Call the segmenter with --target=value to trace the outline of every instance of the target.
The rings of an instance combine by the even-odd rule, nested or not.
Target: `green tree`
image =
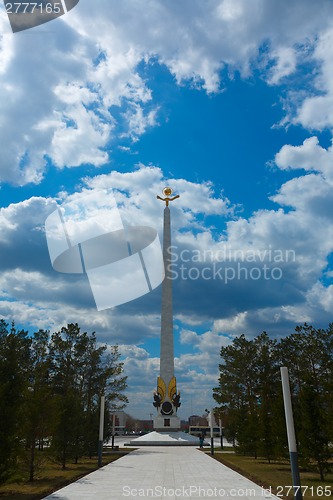
[[[127,384],[127,377],[123,375],[123,364],[120,360],[120,353],[117,345],[109,347],[105,345],[91,350],[91,360],[87,374],[85,392],[85,452],[90,456],[97,452],[98,437],[100,409],[100,397],[105,394],[105,423],[104,440],[110,439],[112,430],[112,415],[114,411],[124,408],[129,399],[122,392],[126,390]]]
[[[105,440],[110,438],[112,430],[112,416],[113,412],[123,409],[128,402],[128,398],[123,393],[127,387],[127,376],[124,375],[124,364],[120,360],[121,354],[118,345],[110,346],[109,351],[103,360],[103,365],[104,373],[103,377],[104,381],[104,393],[106,397],[106,415],[105,436]]]
[[[119,360],[120,354],[117,346],[112,346],[107,354],[107,345],[98,346],[95,333],[81,332],[78,324],[70,324],[51,336],[50,349],[52,364],[52,379],[53,389],[56,395],[58,408],[55,431],[52,440],[52,448],[60,460],[64,469],[67,461],[70,457],[77,462],[79,457],[86,452],[90,456],[97,451],[98,435],[99,407],[101,395],[106,395],[106,412],[108,416],[112,410],[125,406],[127,399],[122,393],[126,388],[126,378],[123,374],[123,364]],[[107,437],[111,430],[110,419],[106,419]]]
[[[296,328],[294,333],[280,341],[280,354],[281,364],[288,367],[292,391],[294,418],[300,456],[301,461],[308,466],[315,462],[321,478],[329,467],[330,449],[328,444],[332,438],[331,423],[332,425],[331,411],[333,407],[332,396],[332,388],[333,346],[331,325],[328,330],[316,329],[310,325],[305,324]]]
[[[321,372],[322,388],[324,401],[330,436],[330,442],[333,443],[333,324],[332,322],[326,330],[321,330],[318,334],[320,337],[322,349],[321,357],[322,361]]]
[[[286,429],[279,367],[284,366],[288,368],[289,374],[297,441],[301,461],[308,466],[316,467],[322,480],[330,465],[332,456],[333,428],[333,323],[326,330],[317,329],[310,325],[304,324],[295,328],[295,332],[279,341],[271,340],[265,332],[251,341],[246,339],[244,335],[236,338],[230,346],[221,348],[221,357],[219,385],[214,391],[214,397],[227,417],[228,427],[225,432],[237,442],[239,451],[264,456],[270,461],[273,457],[287,455]]]
[[[25,395],[24,416],[23,429],[24,427],[26,438],[26,445],[29,455],[28,459],[29,467],[29,480],[33,482],[35,472],[36,444],[39,443],[39,450],[43,449],[44,439],[52,435],[52,425],[53,419],[49,417],[54,414],[55,409],[54,405],[54,401],[50,379],[50,373],[51,361],[48,350],[49,331],[40,330],[34,333],[31,341],[29,371],[29,384]]]
[[[310,381],[304,385],[300,395],[300,403],[302,415],[302,424],[300,434],[300,441],[301,457],[303,464],[311,467],[312,463],[314,462],[319,473],[321,481],[325,481],[325,473],[331,469],[330,459],[332,455],[330,448],[329,429],[327,415],[323,407],[321,397],[314,385]]]
[[[220,372],[219,381],[219,386],[213,389],[213,396],[217,403],[223,406],[225,412],[228,416],[229,425],[233,430],[233,437],[235,441],[237,440],[239,451],[257,456],[258,438],[258,411],[257,388],[256,384],[258,372],[256,365],[256,352],[254,343],[246,339],[243,334],[239,337],[235,338],[232,344],[226,347],[222,347],[220,354],[223,362],[219,365]]]
[[[258,445],[260,455],[265,457],[269,461],[277,455],[277,447],[278,435],[276,431],[276,415],[275,417],[276,402],[279,392],[280,387],[278,362],[276,354],[276,341],[269,338],[266,332],[264,332],[254,339],[255,353],[255,362],[257,369],[257,374],[256,387],[259,406],[258,410],[259,420],[258,436],[259,440]]]
[[[50,336],[48,331],[40,330],[31,336],[24,330],[17,331],[13,322],[11,329],[4,320],[0,320],[0,416],[1,420],[0,433],[0,482],[5,480],[13,473],[28,465],[29,479],[33,481],[36,469],[36,448],[43,449],[43,444],[46,439],[51,442],[51,449],[64,469],[69,458],[77,461],[84,452],[90,454],[97,452],[100,396],[106,395],[106,410],[107,418],[116,409],[120,409],[128,402],[123,392],[126,388],[126,379],[117,346],[98,345],[95,333],[81,332],[78,324],[70,324]],[[111,430],[110,418],[106,419],[107,437]]]
[[[27,390],[31,340],[28,337],[27,332],[23,330],[17,331],[13,322],[10,330],[8,330],[8,325],[4,320],[0,320],[0,419],[1,423],[0,430],[0,480],[4,481],[16,470],[18,456],[20,449],[20,443],[23,437],[22,432],[22,423],[24,420],[24,396]]]
[[[57,411],[54,416],[56,424],[52,438],[52,450],[61,463],[63,469],[66,469],[66,464],[68,459],[73,457],[79,453],[78,449],[80,438],[79,434],[80,422],[83,416],[83,404],[81,398],[80,388],[81,382],[79,375],[79,371],[82,354],[80,343],[81,338],[79,325],[75,324],[70,324],[66,327],[62,327],[60,331],[52,334],[50,344],[52,388],[55,395]]]

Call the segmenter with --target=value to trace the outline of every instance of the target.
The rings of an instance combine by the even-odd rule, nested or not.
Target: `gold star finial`
[[[177,195],[171,198],[169,197],[172,195],[173,191],[170,187],[165,187],[162,191],[162,192],[165,197],[166,198],[163,198],[157,195],[157,199],[161,200],[165,202],[167,207],[168,207],[170,201],[172,201],[180,197],[180,195]]]

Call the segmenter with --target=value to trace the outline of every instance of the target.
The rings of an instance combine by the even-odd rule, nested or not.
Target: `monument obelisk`
[[[124,444],[131,446],[198,446],[198,438],[180,430],[180,419],[177,415],[177,410],[181,404],[180,401],[180,393],[177,389],[176,380],[174,373],[174,343],[173,320],[172,294],[171,245],[171,217],[169,203],[180,197],[177,195],[172,197],[172,189],[166,186],[163,190],[164,199],[157,195],[158,199],[165,202],[163,232],[163,255],[165,272],[162,284],[161,327],[160,346],[160,374],[157,379],[157,388],[154,394],[154,400],[153,404],[157,411],[156,417],[154,419],[154,430],[147,434],[132,440]]]
[[[171,227],[169,202],[179,198],[179,195],[172,197],[172,188],[166,187],[163,191],[164,199],[157,195],[157,198],[165,202],[164,214],[163,237],[163,256],[165,271],[165,276],[162,285],[161,329],[160,346],[160,375],[157,380],[157,390],[154,394],[154,401],[153,405],[157,408],[157,415],[154,419],[154,430],[161,432],[166,431],[176,431],[180,429],[180,420],[176,413],[180,405],[180,392],[177,393],[176,379],[174,375],[174,344],[173,321],[172,292],[171,253]]]

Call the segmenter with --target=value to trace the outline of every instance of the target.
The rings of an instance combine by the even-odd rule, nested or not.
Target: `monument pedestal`
[[[128,443],[125,443],[125,446],[139,447],[144,446],[192,446],[199,447],[199,439],[196,437],[181,431],[174,431],[166,431],[160,432],[154,431],[147,434],[139,437],[132,440]],[[206,442],[205,445],[209,445]]]
[[[181,426],[180,418],[176,416],[173,415],[169,416],[157,415],[154,419],[154,430],[158,432],[172,432],[179,431]]]

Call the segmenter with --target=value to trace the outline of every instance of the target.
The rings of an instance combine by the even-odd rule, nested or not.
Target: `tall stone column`
[[[177,393],[176,380],[174,373],[174,344],[173,321],[172,292],[171,251],[171,227],[169,202],[178,198],[178,195],[174,197],[170,198],[172,192],[171,188],[165,188],[163,191],[165,198],[157,197],[159,200],[165,201],[163,235],[163,253],[165,272],[165,277],[162,284],[161,330],[160,347],[160,375],[157,381],[157,390],[154,394],[154,405],[157,409],[157,415],[154,420],[154,429],[158,431],[174,431],[180,429],[180,420],[176,415],[178,407],[180,406],[180,392]]]
[[[173,323],[172,285],[171,269],[170,265],[171,261],[170,255],[171,239],[170,208],[167,205],[164,210],[164,222],[163,245],[163,256],[165,271],[165,277],[162,284],[162,296],[161,319],[160,359],[160,376],[167,385],[174,376],[174,346]]]

